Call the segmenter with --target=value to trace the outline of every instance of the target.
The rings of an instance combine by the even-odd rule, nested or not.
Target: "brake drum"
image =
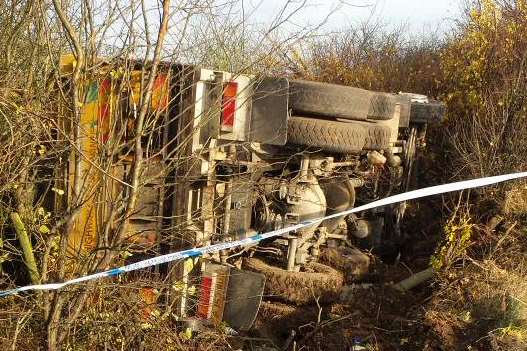
[[[289,185],[286,199],[289,211],[286,215],[286,220],[295,223],[300,223],[307,220],[323,217],[326,213],[327,205],[325,195],[316,178],[310,177],[309,181],[305,181],[294,183]],[[312,233],[320,224],[319,222],[296,231],[300,234]]]

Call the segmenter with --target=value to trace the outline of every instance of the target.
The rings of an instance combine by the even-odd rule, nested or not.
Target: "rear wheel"
[[[395,107],[399,101],[398,95],[370,91],[358,88],[333,84],[296,80],[290,82],[290,106],[293,111],[302,114],[312,114],[337,118],[342,118],[358,120],[386,120],[391,119],[394,115]]]
[[[332,121],[305,117],[294,116],[289,118],[288,127],[288,143],[316,147],[325,151],[341,153],[357,153],[363,150],[379,150],[386,149],[389,145],[391,132],[389,127],[377,124],[351,121],[347,122]]]
[[[301,305],[315,302],[318,298],[320,303],[327,303],[338,299],[343,283],[343,275],[335,269],[320,263],[311,262],[305,265],[302,271],[298,272],[288,271],[278,267],[268,264],[262,260],[255,258],[249,258],[244,261],[244,265],[246,269],[260,273],[262,273],[266,276],[265,291],[270,297],[275,297],[294,304]]]

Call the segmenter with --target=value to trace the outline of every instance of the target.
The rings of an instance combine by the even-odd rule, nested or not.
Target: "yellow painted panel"
[[[96,247],[98,238],[98,228],[99,198],[102,175],[100,171],[91,164],[98,164],[99,151],[101,142],[105,142],[109,139],[111,112],[111,80],[106,80],[100,83],[96,82],[89,84],[84,105],[81,110],[79,139],[80,143],[80,149],[83,155],[80,165],[80,171],[83,193],[83,204],[79,214],[74,224],[73,229],[68,238],[68,256],[73,257],[83,256],[90,253]],[[73,184],[73,169],[70,178],[70,184]]]

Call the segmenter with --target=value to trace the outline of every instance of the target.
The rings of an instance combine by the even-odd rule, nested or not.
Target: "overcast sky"
[[[293,17],[291,25],[317,24],[333,11],[325,28],[337,30],[352,24],[367,20],[372,16],[375,20],[380,19],[387,24],[395,26],[405,22],[410,32],[418,34],[426,30],[435,30],[448,31],[453,19],[459,14],[462,0],[308,0],[308,5]],[[274,17],[287,0],[246,0],[247,8],[255,7],[259,9],[250,17],[265,21]],[[300,0],[292,0],[300,2]]]

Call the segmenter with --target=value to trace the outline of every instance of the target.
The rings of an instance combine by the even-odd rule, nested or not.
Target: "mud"
[[[339,295],[344,281],[342,273],[326,265],[314,262],[306,264],[304,270],[300,272],[290,272],[275,266],[270,265],[260,259],[255,258],[245,259],[244,266],[247,269],[265,274],[267,278],[266,285],[266,291],[267,297],[276,299],[298,305],[308,304],[317,301],[320,303],[327,303],[337,300]]]

